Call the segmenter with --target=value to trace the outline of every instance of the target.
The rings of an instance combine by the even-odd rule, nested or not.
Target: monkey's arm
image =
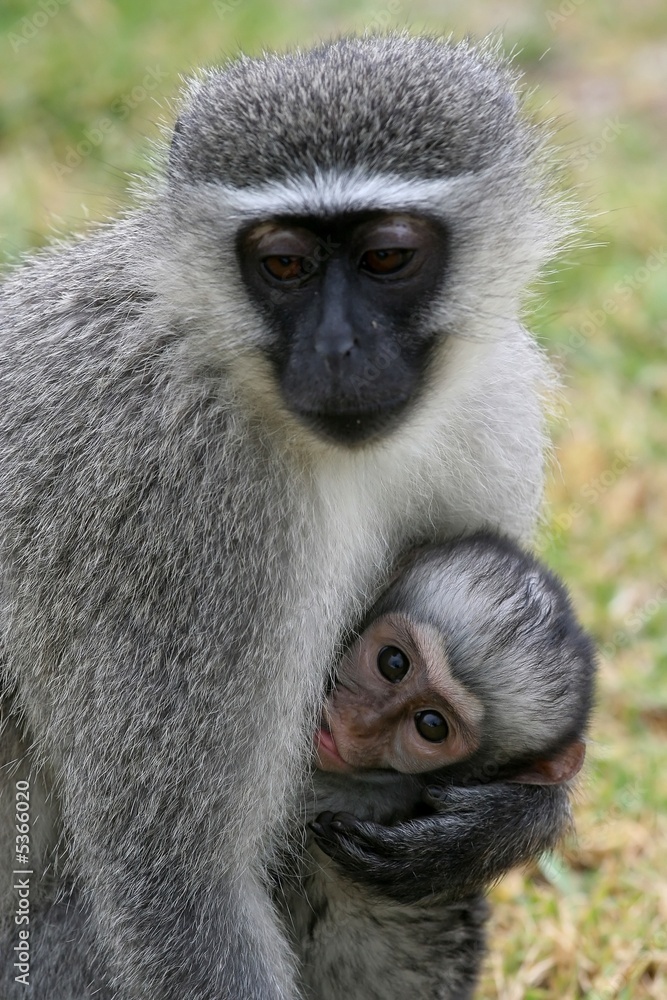
[[[404,903],[412,903],[434,895],[449,900],[460,899],[488,885],[514,866],[524,863],[555,844],[571,821],[567,786],[536,786],[498,782],[492,784],[468,787],[429,786],[424,793],[424,800],[435,810],[435,814],[390,826],[361,821],[346,813],[322,813],[312,825],[317,843],[335,862],[343,875],[385,897]]]

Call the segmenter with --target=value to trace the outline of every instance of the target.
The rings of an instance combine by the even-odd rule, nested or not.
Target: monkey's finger
[[[330,821],[330,813],[323,821],[321,816],[309,824],[313,832],[316,843],[325,853],[341,864],[345,868],[359,866],[379,865],[383,859],[365,843],[356,836],[354,831],[348,833],[342,821],[338,823]],[[356,826],[358,821],[352,818]]]
[[[328,826],[331,822],[334,817],[334,813],[330,811],[326,811],[319,814],[314,822],[309,825],[314,826],[315,822],[320,826]]]
[[[332,829],[338,833],[352,834],[356,832],[361,824],[357,817],[349,813],[343,812],[335,813],[328,811],[319,814],[315,821],[309,825],[314,829],[315,823],[321,829]]]
[[[503,782],[492,782],[492,783],[468,786],[444,786],[436,785],[428,786],[422,794],[422,800],[433,808],[438,815],[457,815],[462,821],[466,816],[470,822],[474,822],[474,817],[481,817],[490,810],[494,812],[497,819],[512,811],[510,804],[517,798],[513,790],[519,786],[513,786]]]
[[[441,813],[456,808],[457,797],[452,794],[453,788],[449,786],[432,785],[425,788],[422,794],[422,801],[432,807],[436,812]]]
[[[327,838],[322,839],[316,837],[317,846],[328,856],[332,859],[342,874],[355,881],[372,882],[380,878],[386,864],[383,859],[366,850],[360,850],[358,845],[352,841],[342,838],[334,842]]]
[[[340,812],[335,814],[331,822],[332,827],[339,832],[343,832],[349,835],[354,833],[360,830],[362,825],[360,820],[352,814],[345,812]]]

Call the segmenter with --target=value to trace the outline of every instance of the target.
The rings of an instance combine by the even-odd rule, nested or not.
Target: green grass
[[[562,374],[564,391],[554,432],[558,460],[549,485],[549,506],[539,549],[569,582],[581,614],[603,647],[598,705],[587,774],[576,802],[578,838],[567,845],[557,864],[525,874],[515,872],[496,889],[492,947],[480,995],[491,1000],[647,1000],[667,997],[667,368],[667,233],[665,94],[667,87],[667,8],[658,0],[555,0],[551,3],[520,0],[485,3],[392,0],[278,4],[257,0],[169,2],[165,0],[72,0],[68,3],[5,0],[0,9],[0,232],[5,259],[112,212],[128,201],[126,172],[140,173],[184,72],[237,51],[308,43],[337,31],[389,24],[479,36],[500,26],[550,113],[562,116],[566,172],[591,220],[583,242],[541,287],[532,323]]]

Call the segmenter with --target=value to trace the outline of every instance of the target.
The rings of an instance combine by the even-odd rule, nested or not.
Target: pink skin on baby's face
[[[314,737],[316,767],[324,771],[350,773],[371,769],[387,769],[413,774],[433,771],[467,759],[480,746],[484,713],[483,703],[454,677],[436,628],[396,613],[390,613],[379,618],[366,629],[342,660],[335,685],[326,702],[321,723]],[[511,778],[513,782],[536,784],[560,784],[573,778],[581,768],[585,757],[584,739],[576,739],[548,759],[536,759]]]
[[[336,683],[326,703],[321,726],[315,735],[316,766],[325,771],[350,772],[368,769],[391,769],[405,773],[429,772],[469,757],[479,744],[483,705],[453,677],[436,629],[396,613],[381,616],[369,626],[343,658]]]

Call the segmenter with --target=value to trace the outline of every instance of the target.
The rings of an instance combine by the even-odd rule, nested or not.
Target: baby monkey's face
[[[391,769],[405,773],[428,772],[467,758],[479,747],[484,710],[481,701],[453,677],[438,630],[429,625],[417,622],[398,613],[389,613],[375,620],[358,639],[342,660],[335,685],[327,700],[320,728],[315,737],[317,767],[326,771],[349,772],[368,769]]]

